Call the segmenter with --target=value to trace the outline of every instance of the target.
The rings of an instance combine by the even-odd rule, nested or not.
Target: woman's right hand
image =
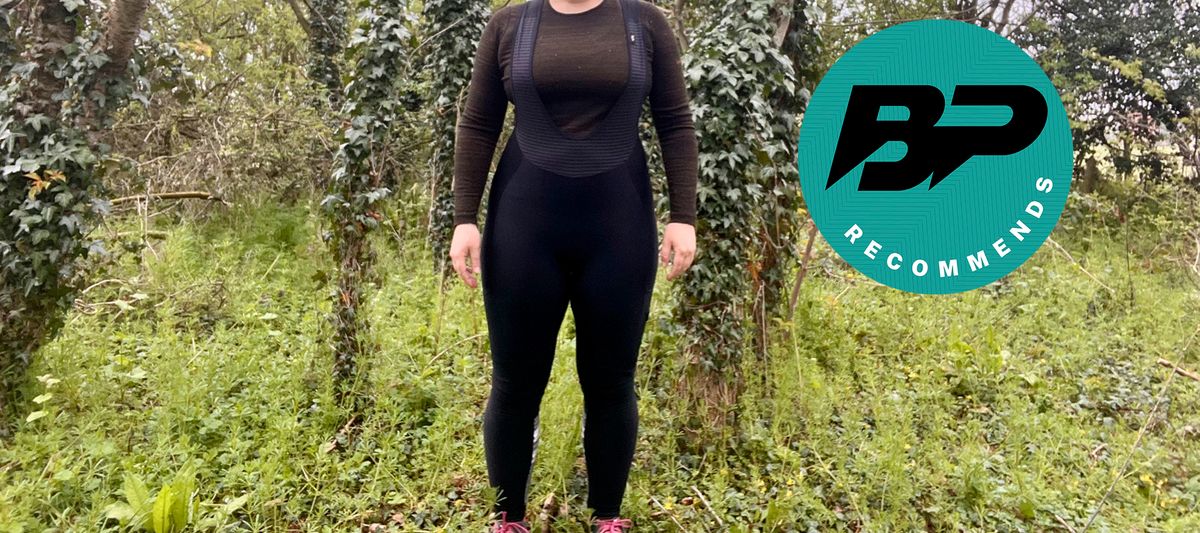
[[[456,225],[450,248],[450,256],[455,270],[466,285],[475,289],[478,285],[476,275],[481,273],[481,236],[477,225],[468,223]]]

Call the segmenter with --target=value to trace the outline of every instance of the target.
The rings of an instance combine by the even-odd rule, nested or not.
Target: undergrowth
[[[987,288],[952,296],[917,296],[877,285],[847,269],[820,245],[793,319],[775,322],[769,356],[742,358],[746,386],[730,424],[699,436],[688,433],[677,381],[683,372],[665,279],[660,276],[639,367],[640,438],[624,510],[641,531],[1080,531],[1103,498],[1093,530],[1192,531],[1200,529],[1200,383],[1170,373],[1159,358],[1200,371],[1200,342],[1188,342],[1196,331],[1200,292],[1184,264],[1179,219],[1075,196],[1055,236],[1022,268]],[[0,446],[0,531],[122,531],[142,525],[134,514],[169,485],[198,504],[188,527],[208,531],[483,531],[492,494],[487,488],[480,427],[490,368],[481,296],[457,283],[441,293],[422,239],[379,237],[381,283],[369,304],[377,352],[368,362],[371,404],[360,417],[344,411],[333,401],[327,323],[330,268],[314,220],[304,206],[231,210],[207,220],[173,224],[153,251],[130,254],[81,299],[59,338],[39,351],[24,386],[16,434]],[[582,400],[574,377],[572,328],[568,317],[543,410],[541,440],[531,493],[531,518],[558,531],[583,531],[586,488],[580,438]]]

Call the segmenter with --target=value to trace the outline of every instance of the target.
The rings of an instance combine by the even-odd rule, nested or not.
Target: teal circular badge
[[[798,163],[803,194],[815,224],[836,252],[853,267],[880,283],[906,291],[930,294],[956,293],[984,286],[1017,269],[1040,247],[1056,225],[1071,187],[1073,152],[1069,122],[1058,93],[1040,67],[1018,46],[989,30],[958,21],[932,20],[904,23],[876,33],[854,46],[833,65],[819,84],[805,114],[799,140]]]

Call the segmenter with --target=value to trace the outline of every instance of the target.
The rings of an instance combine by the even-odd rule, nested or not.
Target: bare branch
[[[313,35],[313,30],[310,22],[305,14],[303,9],[300,5],[298,0],[288,0],[288,3],[295,15],[298,23],[305,32],[307,36],[311,38]]]
[[[675,23],[675,29],[676,37],[681,53],[686,53],[689,45],[685,30],[684,16],[685,10],[685,0],[675,0],[674,13],[671,13]]]
[[[818,231],[815,221],[810,221],[811,226],[809,230],[807,243],[803,254],[800,260],[799,270],[797,274],[790,298],[788,314],[788,319],[791,320],[798,302],[798,297],[799,291],[809,269],[814,242]]]
[[[199,199],[223,202],[220,197],[204,191],[181,191],[179,192],[171,192],[157,193],[146,195],[144,194],[115,198],[110,203],[115,206],[123,203],[144,201],[150,198],[165,200],[192,199]]]
[[[1176,364],[1164,358],[1158,358],[1157,363],[1161,366],[1171,369],[1178,374],[1194,381],[1200,382],[1200,374],[1180,367]]]

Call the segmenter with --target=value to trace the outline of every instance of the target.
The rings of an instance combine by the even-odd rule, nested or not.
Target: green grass
[[[1155,364],[1160,356],[1200,370],[1200,343],[1186,344],[1197,327],[1198,289],[1155,245],[1161,236],[1140,231],[1127,270],[1124,234],[1067,219],[1055,236],[1079,263],[1046,246],[1021,269],[994,286],[951,297],[919,296],[877,286],[847,270],[822,246],[792,322],[777,322],[769,356],[744,358],[745,389],[730,425],[690,438],[678,383],[684,369],[670,317],[671,285],[660,277],[639,369],[641,436],[625,507],[640,531],[1016,531],[1079,530],[1118,474],[1170,370]],[[483,531],[489,498],[479,430],[490,370],[481,295],[457,284],[442,294],[422,243],[380,239],[379,286],[371,295],[372,336],[380,348],[368,362],[372,403],[349,435],[341,431],[348,416],[332,399],[327,341],[328,261],[315,221],[304,208],[261,208],[173,226],[166,241],[140,263],[127,256],[110,281],[87,292],[60,337],[39,352],[29,373],[16,436],[0,445],[0,531],[115,531],[123,528],[105,517],[108,506],[126,499],[125,477],[141,479],[152,495],[183,472],[194,472],[204,530],[337,531]],[[1096,531],[1194,531],[1200,528],[1200,384],[1178,376],[1094,525]],[[586,489],[580,439],[581,397],[574,377],[572,327],[567,323],[542,413],[542,439],[531,492],[532,515],[553,494],[556,531],[582,531]]]

